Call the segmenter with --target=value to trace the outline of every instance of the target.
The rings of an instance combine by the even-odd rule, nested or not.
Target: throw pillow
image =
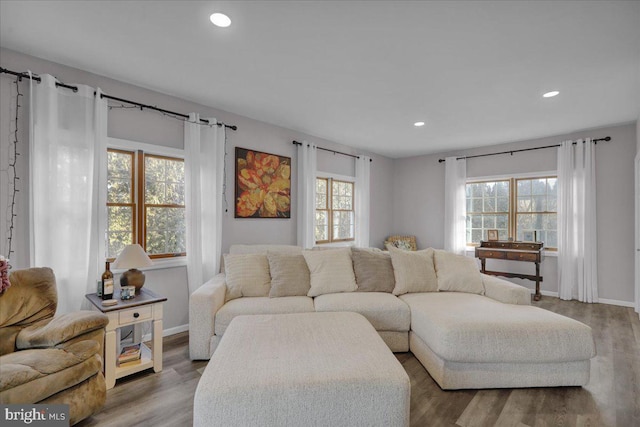
[[[310,272],[310,283],[311,287],[307,295],[313,297],[330,293],[351,292],[357,290],[351,256],[351,252],[349,248],[321,251],[306,250],[302,252]]]
[[[477,265],[476,259],[440,250],[435,250],[434,261],[437,278],[438,290],[443,291],[464,292],[484,295],[484,288],[481,275]]]
[[[259,297],[268,296],[269,293],[271,280],[269,270],[269,263],[265,254],[225,254],[224,259],[227,291],[226,296],[226,301],[244,296],[251,297]]]
[[[418,251],[407,251],[395,248],[393,245],[386,245],[391,257],[394,272],[395,282],[395,286],[393,290],[393,295],[401,295],[406,293],[427,292],[434,292],[438,290],[437,283],[437,279],[434,267],[432,248]]]
[[[391,293],[395,285],[394,271],[389,253],[371,249],[359,248],[353,247],[352,251],[353,267],[359,292],[386,292]]]
[[[302,254],[293,254],[268,251],[267,255],[271,277],[271,288],[269,294],[270,297],[298,296],[306,296],[310,289],[310,273],[305,259]]]

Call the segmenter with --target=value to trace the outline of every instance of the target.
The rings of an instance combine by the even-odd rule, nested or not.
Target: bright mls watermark
[[[9,427],[18,426],[59,427],[69,427],[69,405],[63,404],[55,404],[51,405],[43,404],[30,404],[26,405],[20,404],[12,404],[8,405],[0,405],[0,425]]]

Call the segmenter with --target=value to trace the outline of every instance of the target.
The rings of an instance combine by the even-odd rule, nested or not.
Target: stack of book
[[[118,357],[118,363],[120,367],[128,366],[137,364],[141,362],[141,344],[136,344],[132,345],[123,347],[119,356]]]

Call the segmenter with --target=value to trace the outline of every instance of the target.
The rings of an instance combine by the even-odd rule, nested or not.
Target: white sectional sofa
[[[238,315],[319,312],[357,312],[366,318],[393,352],[412,351],[442,389],[561,386],[585,385],[589,381],[590,359],[596,354],[590,327],[577,321],[530,305],[530,293],[528,289],[495,277],[480,274],[474,259],[432,250],[412,252],[390,249],[390,253],[353,249],[353,266],[350,249],[327,251],[306,251],[294,246],[258,245],[233,245],[226,261],[228,271],[214,277],[194,292],[190,299],[190,358],[195,359],[210,359],[231,320]],[[299,279],[284,275],[279,264],[271,263],[271,273],[264,274],[264,263],[279,258],[284,259],[297,257],[297,273],[308,268]],[[275,297],[284,276],[285,280],[310,283],[290,294],[291,289]]]

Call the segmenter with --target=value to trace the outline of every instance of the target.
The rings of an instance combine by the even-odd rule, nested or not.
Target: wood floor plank
[[[410,353],[399,353],[395,355],[407,372],[411,381],[411,427],[437,426],[482,427],[498,426],[533,427],[567,426],[590,427],[610,426],[631,427],[640,426],[640,320],[632,308],[567,301],[545,296],[533,305],[576,319],[592,327],[597,353],[591,364],[591,376],[589,384],[583,387],[442,391],[416,358]],[[148,370],[117,381],[116,386],[107,392],[107,403],[101,412],[81,422],[78,426],[142,426],[159,427],[190,426],[193,418],[193,397],[206,361],[189,361],[187,332],[164,338],[163,371],[159,373]]]

